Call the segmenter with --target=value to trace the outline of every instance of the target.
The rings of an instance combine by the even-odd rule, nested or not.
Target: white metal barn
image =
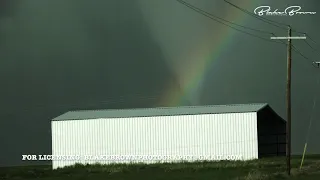
[[[268,155],[285,155],[285,121],[272,110],[268,104],[239,104],[237,105],[225,105],[205,106],[158,108],[113,110],[95,110],[71,111],[54,118],[51,123],[52,129],[52,157],[71,156],[77,155],[81,158],[66,161],[58,160],[52,160],[53,169],[66,166],[73,165],[77,163],[112,163],[129,162],[129,159],[117,159],[115,157],[129,157],[137,159],[130,159],[132,161],[147,163],[152,163],[161,160],[169,162],[176,161],[171,157],[187,157],[182,159],[191,161],[190,156],[202,158],[201,160],[207,160],[205,158],[217,157],[221,160],[233,160],[232,156],[241,156],[242,160],[247,160],[256,159]],[[106,159],[86,160],[82,158],[87,155],[98,156],[102,156]],[[106,158],[111,156],[115,158],[112,160]]]

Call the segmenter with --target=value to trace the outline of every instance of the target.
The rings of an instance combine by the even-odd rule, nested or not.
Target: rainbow
[[[188,64],[184,64],[185,69],[183,74],[180,75],[180,77],[184,77],[179,79],[181,90],[175,85],[169,84],[166,91],[163,95],[158,105],[173,106],[177,106],[184,105],[186,99],[188,99],[193,96],[196,92],[200,90],[209,70],[209,68],[213,66],[215,61],[221,61],[220,56],[222,52],[226,51],[228,47],[232,42],[232,38],[237,32],[229,27],[221,25],[213,21],[209,23],[216,23],[220,29],[213,34],[211,38],[204,37],[204,40],[194,44],[194,50],[181,54],[179,59],[184,60],[188,60],[185,62],[191,62]],[[229,5],[227,16],[221,18],[234,22],[238,24],[243,24],[248,16],[244,13],[230,6]],[[243,0],[241,4],[238,3],[240,7],[250,10],[255,8],[260,1],[253,0]]]

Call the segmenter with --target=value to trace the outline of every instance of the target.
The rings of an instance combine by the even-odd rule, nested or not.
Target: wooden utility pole
[[[288,26],[288,36],[286,37],[271,37],[271,39],[288,39],[287,50],[287,77],[286,96],[286,109],[287,113],[286,134],[286,156],[287,172],[289,176],[291,172],[291,65],[292,57],[291,59],[292,44],[291,39],[306,39],[306,36],[296,37],[292,37],[291,34],[291,28],[292,27]]]
[[[287,171],[288,175],[290,175],[291,169],[291,59],[292,61],[291,56],[291,38],[288,37],[291,37],[291,28],[289,25],[288,30],[288,36],[287,55],[287,77],[286,98],[287,114],[286,133],[286,142],[287,140],[286,147],[286,155],[287,167]]]

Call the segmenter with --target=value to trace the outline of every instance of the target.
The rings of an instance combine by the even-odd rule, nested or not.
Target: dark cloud
[[[36,154],[51,153],[50,119],[66,111],[74,109],[130,108],[159,106],[164,93],[170,89],[180,90],[179,81],[189,81],[182,76],[193,70],[188,61],[195,61],[210,55],[200,53],[196,56],[186,60],[183,55],[208,47],[221,48],[216,46],[217,32],[224,30],[220,25],[190,11],[171,0],[156,1],[144,0],[98,0],[94,1],[82,0],[43,0],[7,1],[1,0],[0,13],[0,110],[0,161],[1,165],[21,164],[20,155],[27,153]],[[285,117],[286,47],[252,38],[240,33],[230,32],[232,41],[223,48],[212,64],[207,66],[208,72],[203,84],[197,93],[201,97],[196,100],[200,104],[219,104],[261,102],[268,102],[281,116]],[[311,64],[297,54],[293,53],[292,101],[293,105],[293,152],[301,152],[310,116],[315,85],[315,77],[320,73]],[[249,17],[236,18],[240,13],[220,1],[189,1],[220,16],[249,26],[272,31],[285,36],[286,32]],[[318,24],[319,14],[312,17],[303,16],[293,18],[275,17],[271,19],[292,24],[296,28],[307,32],[317,41],[320,28]],[[253,10],[257,5],[268,4],[281,8],[291,3],[302,4],[306,10],[317,11],[319,1],[253,1],[246,0],[246,3],[237,3]],[[317,142],[319,122],[315,120],[320,116],[318,104],[313,115],[315,119],[312,127],[308,152],[319,152],[320,148]],[[303,41],[294,41],[294,45],[313,59],[318,58]],[[187,101],[181,103],[189,106]]]
[[[1,69],[3,77],[1,95],[1,116],[0,127],[1,147],[0,160],[1,164],[19,164],[21,154],[29,153],[34,154],[51,153],[50,119],[66,111],[74,109],[98,109],[152,107],[158,105],[166,91],[167,86],[174,86],[179,90],[179,83],[167,65],[162,51],[158,44],[154,41],[135,1],[95,1],[91,3],[87,1],[25,1],[19,6],[12,22],[2,32],[8,42],[2,45],[2,56]]]
[[[5,18],[11,17],[14,13],[14,8],[16,4],[17,0],[1,0],[0,3],[0,19]]]

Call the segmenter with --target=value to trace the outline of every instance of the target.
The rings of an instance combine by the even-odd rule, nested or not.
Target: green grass
[[[8,180],[23,179],[28,180],[78,180],[123,180],[127,179],[134,180],[183,180],[222,180],[226,179],[237,180],[262,180],[273,179],[278,180],[282,179],[305,180],[311,180],[320,179],[320,156],[307,156],[302,170],[299,169],[301,157],[293,157],[292,162],[292,173],[291,177],[288,177],[285,172],[286,168],[285,157],[259,159],[261,160],[228,162],[229,161],[213,162],[175,163],[154,164],[150,165],[140,164],[127,164],[99,165],[77,165],[55,170],[51,170],[51,166],[34,166],[14,167],[0,168],[0,180]]]

